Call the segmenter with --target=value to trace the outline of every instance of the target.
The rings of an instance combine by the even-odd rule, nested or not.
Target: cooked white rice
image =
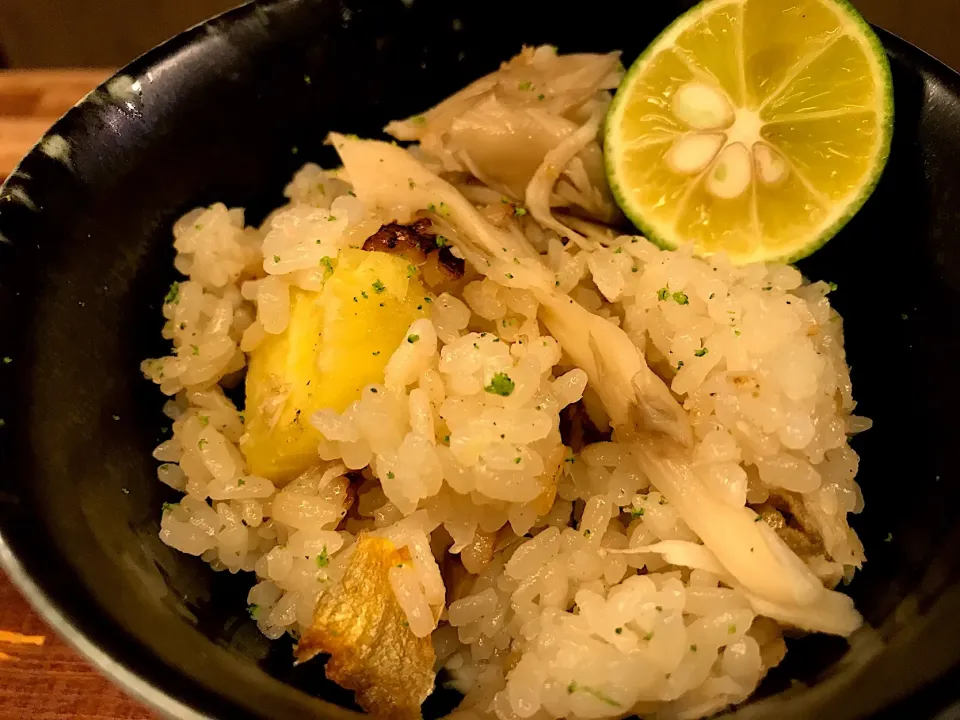
[[[258,228],[245,226],[242,210],[218,204],[187,213],[174,227],[175,267],[189,278],[173,288],[163,308],[172,355],[144,362],[142,371],[168,395],[174,434],[155,450],[159,479],[185,496],[162,513],[162,541],[208,562],[214,569],[257,574],[248,599],[260,630],[271,639],[308,628],[318,596],[335,584],[359,531],[374,530],[408,548],[414,563],[391,573],[391,585],[416,636],[432,635],[439,662],[466,697],[455,715],[500,718],[622,717],[637,713],[665,718],[697,718],[746,698],[786,651],[778,622],[829,631],[833,620],[764,596],[702,544],[684,509],[667,500],[633,439],[617,436],[571,453],[560,433],[560,411],[581,400],[599,428],[608,420],[598,392],[538,319],[538,294],[479,276],[461,296],[437,296],[430,315],[409,328],[421,341],[400,343],[390,359],[383,384],[368,387],[343,413],[322,410],[310,420],[323,435],[313,470],[282,487],[248,473],[243,453],[244,417],[220,389],[241,383],[247,355],[266,336],[287,328],[291,287],[318,291],[325,281],[320,259],[360,244],[383,224],[419,208],[366,206],[344,175],[307,164],[284,191],[289,201]],[[495,222],[526,237],[541,253],[559,290],[623,330],[682,404],[694,432],[691,468],[715,504],[740,511],[789,490],[798,498],[823,547],[803,562],[828,588],[849,577],[865,558],[846,518],[863,506],[848,436],[870,425],[854,411],[840,318],[830,307],[826,282],[807,283],[795,268],[777,264],[734,267],[722,257],[695,259],[688,249],[664,252],[640,237],[608,235],[586,225],[580,242],[562,243],[556,228],[521,213]],[[608,97],[610,62],[596,62],[589,92],[551,110],[558,123],[586,124]],[[462,161],[442,127],[423,142],[421,157],[429,167],[463,175]],[[515,178],[482,178],[488,185],[458,185],[489,218]],[[587,207],[589,149],[560,193],[546,204]],[[440,570],[452,553],[477,580],[452,587]],[[496,373],[507,372],[517,387],[507,398],[483,391]],[[540,478],[563,458],[555,500]],[[552,50],[540,49],[532,62],[554,62]]]

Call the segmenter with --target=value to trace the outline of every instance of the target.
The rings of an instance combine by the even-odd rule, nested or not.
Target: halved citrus
[[[883,47],[864,19],[844,0],[708,0],[687,12],[666,29],[634,63],[617,92],[607,119],[604,148],[610,184],[621,208],[650,239],[669,249],[691,241],[700,256],[724,251],[737,263],[774,260],[793,261],[812,253],[835,234],[869,197],[886,163],[892,135],[893,105],[890,71]]]

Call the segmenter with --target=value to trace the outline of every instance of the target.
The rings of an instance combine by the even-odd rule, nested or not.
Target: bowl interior
[[[137,371],[141,359],[162,354],[160,299],[174,277],[170,228],[181,213],[216,200],[247,209],[247,223],[256,223],[281,202],[283,185],[305,160],[331,166],[335,155],[322,142],[329,129],[375,136],[388,120],[414,113],[484,73],[526,44],[553,43],[565,52],[623,50],[627,64],[689,2],[633,3],[599,0],[577,13],[542,0],[461,4],[427,0],[381,3],[289,0],[244,7],[191,30],[143,57],[60,121],[51,132],[65,140],[69,152],[34,150],[0,192],[0,311],[5,322],[0,353],[13,361],[0,367],[0,526],[5,564],[64,631],[139,693],[177,717],[338,717],[350,714],[351,694],[324,680],[320,660],[293,668],[289,642],[268,643],[245,614],[247,576],[212,573],[203,563],[164,546],[158,539],[160,507],[173,493],[157,481],[151,450],[161,440],[163,398]],[[960,224],[960,83],[948,70],[895,38],[884,35],[894,70],[897,116],[892,159],[873,198],[843,233],[800,267],[807,275],[839,284],[832,298],[843,319],[859,414],[873,418],[876,426],[855,441],[867,511],[854,521],[870,560],[848,589],[870,626],[849,641],[821,636],[793,639],[786,661],[763,684],[760,700],[737,712],[744,717],[805,717],[826,707],[834,718],[863,716],[926,683],[958,660],[960,547],[958,464],[952,445],[960,381],[953,369],[960,350],[960,245],[954,241]],[[427,701],[426,717],[445,715],[457,698],[443,690]]]

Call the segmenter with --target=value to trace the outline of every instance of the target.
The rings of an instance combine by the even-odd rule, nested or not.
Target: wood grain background
[[[11,68],[120,66],[176,32],[203,19],[240,4],[240,0],[0,0],[0,47],[4,48]],[[960,0],[851,0],[869,20],[901,35],[960,70]],[[400,0],[367,0],[371,3],[380,1],[395,2]]]
[[[110,70],[81,70],[59,71],[37,70],[33,71],[0,71],[0,180],[6,177],[19,161],[53,123],[57,119],[87,94],[91,90],[112,74]]]
[[[45,626],[0,570],[0,630],[45,637],[43,646],[5,644],[0,641],[0,651],[11,657],[0,661],[0,720],[153,720],[156,716],[110,683]]]

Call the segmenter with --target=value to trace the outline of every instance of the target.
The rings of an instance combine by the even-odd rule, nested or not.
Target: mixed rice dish
[[[625,226],[607,185],[599,136],[603,118],[623,72],[618,53],[560,55],[547,46],[530,49],[430,110],[385,128],[401,145],[331,133],[342,168],[301,167],[285,190],[287,201],[258,227],[246,226],[242,209],[217,204],[187,213],[174,227],[175,267],[184,277],[165,297],[163,337],[174,344],[170,355],[144,361],[142,371],[166,396],[173,435],[154,450],[160,480],[183,495],[162,509],[161,539],[221,571],[254,573],[249,612],[266,637],[294,636],[297,662],[328,655],[324,672],[376,717],[417,718],[438,677],[465,696],[452,718],[700,718],[745,700],[785,654],[784,629],[848,636],[863,622],[849,598],[833,589],[863,564],[864,551],[847,518],[864,507],[848,437],[870,426],[854,409],[840,317],[829,305],[830,286],[784,264],[734,265],[721,254],[697,258],[688,246],[670,252],[618,229]]]

